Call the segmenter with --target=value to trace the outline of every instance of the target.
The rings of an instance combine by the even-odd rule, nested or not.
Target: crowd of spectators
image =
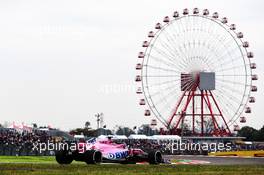
[[[52,131],[47,130],[35,129],[28,131],[19,130],[4,128],[0,128],[0,155],[15,155],[19,156],[28,155],[53,155],[54,153],[47,151],[41,153],[38,151],[33,149],[34,144],[53,142],[53,143],[58,142],[56,139],[57,137],[51,136]],[[159,150],[166,154],[171,154],[171,142],[162,140],[156,141],[158,140],[138,139],[128,139],[124,140],[118,140],[119,143],[126,143],[127,146],[131,148],[137,148],[141,149],[145,151],[155,150]],[[232,150],[264,150],[264,143],[262,142],[260,143],[256,143],[248,145],[244,145],[232,144]],[[205,154],[200,151],[189,151],[181,152],[174,152],[174,154]],[[61,134],[57,131],[55,135],[60,135],[61,137],[65,135]],[[62,140],[58,141],[61,142]]]
[[[47,131],[38,130],[26,131],[19,131],[14,129],[2,128],[0,130],[0,155],[36,155],[40,154],[38,152],[33,150],[33,144],[40,143],[47,143],[47,142],[52,140],[53,139],[49,136]]]
[[[201,146],[199,150],[196,146],[196,148],[188,149],[180,149],[181,146],[177,143],[172,141],[164,140],[156,141],[158,140],[140,140],[134,139],[136,140],[123,140],[129,147],[133,148],[137,148],[141,149],[145,151],[154,150],[160,150],[162,153],[167,154],[177,154],[196,155],[207,155],[209,151],[210,152],[219,151],[221,150],[210,150],[211,148],[204,150],[202,146],[205,143],[200,143]],[[256,143],[258,142],[245,145],[247,144],[238,144],[230,143],[231,149],[232,151],[251,150],[264,150],[264,143],[262,142]]]

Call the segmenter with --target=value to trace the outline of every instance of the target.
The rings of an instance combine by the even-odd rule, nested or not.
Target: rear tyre
[[[148,159],[150,164],[158,164],[162,163],[162,155],[160,151],[152,151],[148,153]]]
[[[60,164],[70,164],[73,160],[73,156],[68,154],[70,153],[66,150],[59,150],[61,151],[57,151],[55,155],[56,159],[56,161]]]
[[[98,164],[102,162],[102,153],[100,151],[94,150],[88,150],[84,153],[85,155],[84,154],[85,160],[85,162],[88,164]]]

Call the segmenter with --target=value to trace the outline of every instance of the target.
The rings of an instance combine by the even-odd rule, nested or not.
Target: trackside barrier
[[[252,150],[248,151],[237,151],[221,152],[214,152],[208,153],[208,155],[213,156],[231,156],[246,157],[264,157],[264,150],[254,151],[255,150],[250,151]]]

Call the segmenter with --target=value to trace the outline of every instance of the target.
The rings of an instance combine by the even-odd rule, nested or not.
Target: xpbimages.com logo
[[[73,151],[71,152],[78,150],[79,153],[83,153],[87,150],[91,149],[91,144],[87,143],[65,143],[61,142],[57,143],[49,142],[49,141],[46,143],[33,143],[33,146],[32,150],[35,151],[39,151],[37,152],[42,153],[48,151],[53,151],[68,150]]]
[[[221,143],[187,143],[180,141],[176,141],[178,142],[174,142],[166,144],[165,145],[165,149],[170,151],[173,155],[174,154],[180,151],[207,151],[211,152],[222,151],[230,151],[231,149],[231,143],[225,143],[227,144]],[[80,153],[84,153],[86,150],[93,149],[93,144],[89,143],[65,143],[61,142],[57,143],[49,142],[49,141],[46,143],[33,143],[33,147],[32,150],[41,153],[48,151],[53,151],[68,150],[73,151],[71,152],[77,151]]]
[[[225,143],[227,144],[221,143],[187,143],[180,141],[178,141],[171,144],[167,145],[167,147],[173,155],[175,152],[184,151],[208,151],[212,152],[221,151],[230,151],[232,149],[231,144],[232,143]]]

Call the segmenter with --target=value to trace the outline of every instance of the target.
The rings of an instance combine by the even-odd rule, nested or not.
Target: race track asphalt
[[[192,155],[167,155],[163,157],[165,158],[179,160],[190,160],[207,161],[211,163],[209,164],[218,165],[264,165],[264,157],[224,157],[210,156]]]

